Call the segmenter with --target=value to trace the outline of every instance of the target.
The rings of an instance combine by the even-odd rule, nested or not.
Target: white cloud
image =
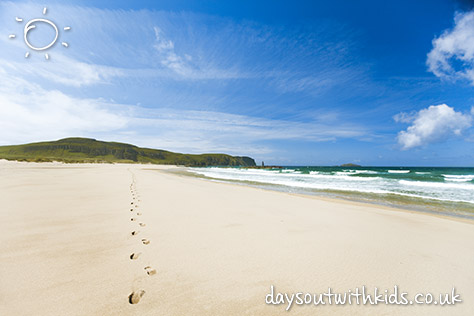
[[[433,105],[429,107],[411,115],[404,113],[400,113],[394,117],[395,121],[407,123],[410,122],[412,125],[408,127],[406,131],[399,132],[398,137],[398,141],[403,150],[423,146],[446,139],[453,136],[461,136],[462,132],[472,125],[472,114],[464,114],[460,112],[456,112],[453,108],[445,104]]]
[[[428,55],[427,64],[430,71],[440,78],[451,79],[455,79],[464,78],[469,80],[474,86],[474,11],[463,13],[457,13],[454,20],[455,24],[454,28],[450,30],[446,30],[441,36],[433,40],[433,48]],[[459,66],[456,67],[456,62]]]
[[[128,121],[126,117],[121,114],[125,109],[118,109],[113,105],[98,99],[83,99],[75,98],[57,90],[47,90],[36,84],[15,75],[13,71],[0,66],[0,126],[2,130],[0,137],[0,144],[11,144],[30,141],[46,140],[76,135],[87,136],[92,136],[96,133],[115,131],[125,127]]]

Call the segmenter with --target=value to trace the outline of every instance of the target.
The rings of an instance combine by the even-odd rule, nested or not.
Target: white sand
[[[474,315],[474,223],[434,217],[429,215],[385,209],[376,206],[299,196],[173,175],[159,170],[170,167],[131,165],[76,165],[19,163],[1,161],[0,166],[0,315],[304,315]],[[272,284],[280,292],[304,292],[319,293],[331,287],[333,291],[343,292],[364,285],[371,291],[375,285],[383,290],[397,285],[411,297],[418,292],[450,292],[454,285],[464,302],[453,306],[335,306],[294,306],[288,313],[283,306],[267,306],[264,299]],[[132,197],[130,187],[134,174],[140,201],[138,211],[130,212]],[[127,296],[138,289],[146,292],[138,304],[130,305]],[[149,276],[144,269],[147,265],[156,270],[156,274]],[[129,258],[133,252],[142,252],[136,261]],[[141,242],[142,237],[150,241],[147,246]],[[140,232],[132,237],[133,230]]]

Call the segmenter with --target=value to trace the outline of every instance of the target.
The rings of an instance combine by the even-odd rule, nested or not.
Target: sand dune
[[[0,227],[2,232],[0,242],[0,315],[306,315],[472,315],[474,307],[474,223],[342,201],[325,200],[208,181],[171,174],[163,171],[172,167],[143,165],[79,165],[19,163],[1,161],[0,166]],[[412,295],[419,292],[444,293],[455,287],[464,302],[451,306],[420,305],[408,306],[380,305],[374,306],[294,306],[288,313],[283,305],[275,306],[265,305],[265,299],[272,285],[276,291],[290,294],[298,292],[321,293],[331,287],[333,291],[343,292],[356,287],[391,289],[395,285]]]

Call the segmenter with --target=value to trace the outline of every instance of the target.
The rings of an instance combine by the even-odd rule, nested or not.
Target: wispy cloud
[[[9,72],[14,73],[20,73],[31,81],[36,81],[45,80],[59,84],[79,88],[85,86],[110,83],[114,77],[124,76],[124,72],[117,68],[110,67],[99,65],[93,65],[75,60],[61,54],[56,54],[51,60],[46,63],[42,60],[38,61],[24,62],[12,62],[0,59],[0,61],[5,68],[9,68]]]
[[[186,55],[185,54],[186,58],[177,55],[174,49],[174,42],[170,40],[164,38],[163,33],[159,27],[154,27],[154,30],[156,39],[156,43],[154,47],[161,56],[161,64],[179,74],[184,76],[188,75],[191,71],[188,64],[192,58],[190,55]]]
[[[254,154],[261,155],[270,153],[274,150],[268,141],[277,140],[289,140],[317,142],[348,138],[360,138],[369,134],[365,127],[348,122],[334,122],[334,116],[326,113],[323,118],[319,117],[303,120],[270,119],[212,111],[199,111],[171,109],[148,109],[143,107],[115,103],[99,98],[77,98],[57,90],[49,90],[16,74],[16,70],[6,63],[0,66],[0,124],[3,130],[0,140],[1,144],[8,144],[60,138],[73,135],[105,138],[113,140],[126,141],[140,145],[197,153],[202,152],[227,152],[235,154]]]
[[[241,79],[249,76],[240,72],[234,67],[227,67],[220,69],[213,66],[212,63],[202,60],[202,56],[198,57],[190,55],[194,53],[195,49],[190,49],[189,53],[178,54],[175,49],[175,44],[171,39],[167,38],[164,32],[158,26],[154,26],[153,28],[155,35],[155,43],[153,46],[156,51],[158,59],[162,66],[172,71],[172,77],[176,79],[183,80],[212,79]],[[165,74],[170,75],[169,73],[164,73],[159,70],[152,72],[150,74],[161,75]]]
[[[235,147],[247,146],[248,150],[256,144],[271,140],[300,140],[316,142],[333,140],[341,138],[358,138],[367,134],[366,129],[360,126],[348,123],[332,126],[313,121],[305,122],[265,119],[254,117],[217,112],[199,111],[154,110],[141,112],[133,121],[143,128],[148,128],[163,139],[168,139],[167,143],[175,142],[170,145],[174,148],[185,149],[183,143],[197,151],[203,151],[202,143],[212,143],[207,150],[218,151],[225,148],[235,153]]]
[[[54,47],[51,51],[51,59],[47,63],[42,56],[32,53],[30,60],[24,58],[25,44],[0,37],[0,43],[9,49],[0,51],[0,125],[5,130],[0,137],[0,143],[8,144],[73,136],[85,136],[130,142],[140,145],[189,152],[221,152],[266,155],[276,150],[275,141],[327,142],[342,139],[365,139],[372,132],[362,125],[340,117],[333,111],[326,109],[299,111],[297,104],[292,104],[293,116],[278,115],[286,110],[291,101],[282,98],[287,94],[317,95],[352,81],[361,83],[366,79],[364,66],[351,59],[351,43],[347,40],[345,31],[332,25],[308,32],[290,31],[249,22],[237,22],[230,19],[186,12],[104,10],[71,5],[56,5],[48,11],[59,25],[72,25],[72,30],[66,35],[70,48]],[[43,6],[33,3],[2,2],[0,6],[0,34],[7,34],[13,30],[21,32],[21,26],[13,19],[20,14],[26,19],[40,15]]]
[[[265,154],[273,151],[270,145],[263,145],[270,140],[301,140],[314,142],[327,141],[343,138],[358,138],[367,134],[366,129],[355,124],[345,123],[334,125],[324,124],[318,121],[294,121],[262,118],[218,112],[163,109],[150,109],[122,104],[115,104],[99,99],[78,99],[56,90],[48,91],[37,85],[10,75],[0,78],[0,125],[4,130],[0,138],[0,142],[4,144],[26,142],[35,140],[54,139],[74,135],[106,138],[121,141],[127,141],[141,145],[195,153],[204,152],[227,152],[237,154]],[[0,67],[0,74],[5,74],[5,69]]]
[[[230,19],[186,12],[174,13],[159,11],[115,11],[67,5],[56,5],[48,12],[59,25],[73,25],[72,31],[62,35],[70,44],[70,48],[55,47],[51,54],[58,63],[75,61],[62,67],[50,69],[44,76],[62,83],[78,86],[91,84],[107,80],[117,75],[156,77],[165,77],[171,80],[234,80],[251,78],[266,83],[275,93],[298,92],[318,93],[347,82],[352,79],[364,80],[364,68],[359,61],[351,60],[352,45],[348,31],[337,25],[325,23],[309,32],[290,31],[247,22],[237,23]],[[14,31],[21,33],[21,26],[12,19],[21,14],[25,19],[39,15],[43,6],[32,3],[3,2],[1,6],[0,31],[6,34]],[[20,42],[1,38],[6,46],[15,47],[9,54],[10,59],[24,64],[25,46]],[[71,69],[71,76],[81,76],[80,80],[66,80],[65,69]],[[96,73],[86,65],[94,65],[103,67]],[[42,60],[42,56],[32,53],[32,60]]]

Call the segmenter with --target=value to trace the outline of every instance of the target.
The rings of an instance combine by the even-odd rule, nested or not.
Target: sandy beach
[[[363,204],[288,194],[176,175],[165,171],[173,166],[109,164],[24,163],[0,161],[0,229],[0,315],[338,315],[472,315],[474,308],[474,223]],[[374,288],[393,290],[395,284],[411,298],[418,293],[451,293],[453,286],[464,302],[449,306],[429,305],[358,305],[293,306],[288,312],[285,305],[266,305],[265,300],[272,284],[277,292],[292,294],[298,292],[321,293],[331,288],[334,293],[365,286],[372,293]]]

